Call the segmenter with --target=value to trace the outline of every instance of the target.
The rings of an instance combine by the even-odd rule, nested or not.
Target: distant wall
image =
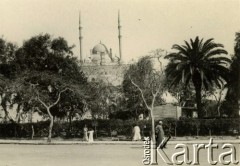
[[[154,111],[153,112],[155,119],[173,118],[178,118],[180,116],[178,112],[177,114],[177,106],[175,106],[171,104],[167,104],[163,105],[154,107]]]
[[[125,71],[127,70],[129,65],[123,64],[121,65],[106,65],[100,66],[102,65],[90,66],[82,66],[82,69],[84,73],[88,78],[89,83],[90,82],[93,81],[97,81],[101,80],[106,83],[110,83],[115,86],[120,85],[121,85]]]

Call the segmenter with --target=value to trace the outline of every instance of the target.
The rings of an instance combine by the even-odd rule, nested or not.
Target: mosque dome
[[[105,45],[100,42],[100,43],[94,46],[92,50],[92,54],[104,53],[108,53],[107,47]]]

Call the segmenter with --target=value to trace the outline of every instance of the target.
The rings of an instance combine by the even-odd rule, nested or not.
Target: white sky
[[[214,38],[216,42],[222,43],[230,54],[232,54],[234,44],[235,32],[240,31],[240,0],[145,0],[53,0],[0,0],[0,35],[3,35],[6,40],[14,42],[21,46],[22,42],[32,36],[41,33],[49,33],[55,37],[62,36],[71,44],[75,44],[74,52],[76,56],[79,56],[78,25],[78,18],[79,12],[81,9],[83,32],[83,51],[84,55],[89,55],[90,49],[101,41],[109,48],[113,48],[113,53],[118,55],[118,46],[117,13],[119,8],[121,13],[123,58],[125,62],[146,54],[150,51],[159,48],[165,49],[170,52],[173,44],[183,44],[183,40],[188,40],[197,36],[205,38]]]

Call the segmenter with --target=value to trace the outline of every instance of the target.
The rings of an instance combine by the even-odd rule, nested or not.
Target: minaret
[[[122,35],[121,37],[121,31],[120,18],[120,13],[118,10],[118,32],[119,46],[119,53],[120,63],[122,60],[122,48],[121,39]]]
[[[81,65],[83,62],[83,58],[82,55],[83,57],[82,52],[82,40],[83,36],[82,38],[82,32],[81,19],[81,12],[79,12],[79,36],[80,50],[80,61]]]

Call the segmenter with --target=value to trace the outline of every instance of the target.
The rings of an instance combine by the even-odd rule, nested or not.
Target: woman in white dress
[[[139,126],[136,125],[133,129],[133,141],[140,141],[141,140],[141,136],[140,131],[141,133]]]
[[[83,141],[88,141],[88,129],[86,125],[85,125],[83,129]]]
[[[93,138],[94,130],[90,128],[88,132],[89,134],[88,142],[94,142]]]

